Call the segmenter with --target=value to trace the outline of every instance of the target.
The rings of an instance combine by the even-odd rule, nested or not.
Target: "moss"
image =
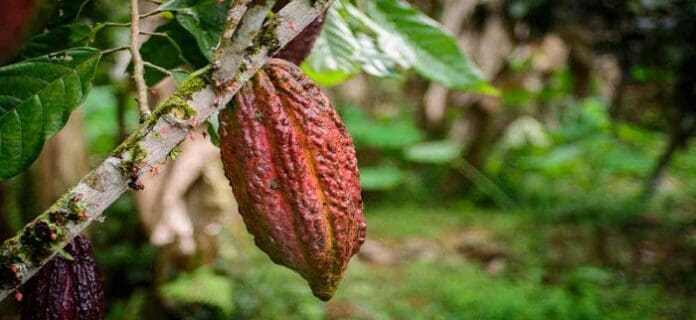
[[[177,158],[181,151],[181,149],[180,145],[176,145],[172,150],[171,149],[168,156],[173,160],[174,160]]]
[[[121,158],[125,152],[133,149],[139,147],[139,143],[140,143],[144,136],[141,128],[127,138],[114,150],[112,154],[117,157]]]
[[[173,95],[168,99],[153,112],[146,123],[151,128],[163,115],[175,112],[177,118],[184,119],[189,119],[197,115],[197,111],[190,106],[187,102],[195,93],[201,91],[207,85],[207,81],[203,78],[203,74],[197,72],[190,75]],[[203,71],[207,73],[207,68],[203,69]]]
[[[267,21],[264,25],[262,29],[254,36],[252,41],[252,45],[246,49],[247,54],[253,55],[259,52],[261,47],[267,47],[270,52],[277,51],[280,47],[280,43],[278,39],[277,40],[276,30],[280,24],[280,20],[276,18],[272,18]]]
[[[30,269],[37,266],[54,252],[61,249],[60,244],[70,232],[70,227],[74,224],[84,220],[87,216],[86,208],[80,193],[72,193],[62,197],[44,213],[26,226],[14,237],[5,241],[0,248],[0,289],[12,289],[19,285],[26,277]]]
[[[81,200],[82,194],[76,194],[71,196],[67,207],[68,211],[66,217],[71,221],[77,223],[84,221],[87,217],[87,212],[86,208],[84,204]]]
[[[131,144],[127,144],[124,150],[120,154],[122,157],[127,151],[130,157],[129,159],[125,159],[120,163],[120,167],[121,172],[125,175],[129,175],[134,172],[137,172],[142,165],[143,162],[147,156],[147,152],[145,150],[140,144],[140,139],[138,139]]]
[[[27,225],[19,236],[18,246],[14,250],[16,255],[21,258],[22,262],[29,265],[38,265],[44,259],[50,256],[56,249],[56,248],[69,232],[69,229],[65,223],[57,223],[52,221],[48,215],[42,215],[34,221]]]
[[[329,1],[327,0],[310,0],[311,5],[314,7],[322,7]]]

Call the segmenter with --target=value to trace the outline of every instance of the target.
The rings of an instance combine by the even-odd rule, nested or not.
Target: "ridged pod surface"
[[[323,300],[331,299],[351,257],[358,252],[365,238],[366,226],[361,198],[356,155],[352,140],[340,118],[323,92],[304,75],[296,65],[281,59],[272,60],[248,82],[235,97],[234,104],[220,113],[220,130],[222,159],[242,216],[249,232],[254,236],[255,242],[274,262],[292,268],[307,280],[315,296]]]
[[[100,274],[93,257],[91,245],[88,239],[83,235],[79,235],[64,249],[72,257],[72,261],[60,256],[56,256],[40,270],[38,275],[33,278],[25,285],[23,294],[24,298],[23,305],[22,320],[70,320],[74,319],[87,320],[99,320],[104,318],[104,292]]]

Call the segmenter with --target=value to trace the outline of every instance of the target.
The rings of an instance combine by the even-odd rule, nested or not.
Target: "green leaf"
[[[422,143],[408,147],[404,152],[404,155],[407,160],[419,163],[442,164],[450,163],[459,157],[462,149],[461,146],[451,141],[436,141],[432,142],[428,142]]]
[[[189,45],[194,41],[192,36],[181,26],[175,20],[156,29],[156,33],[161,34],[166,34],[166,36],[151,36],[141,47],[140,51],[144,60],[169,70],[185,64],[191,64],[195,68],[199,68],[208,64],[207,59],[201,54],[196,46]],[[145,68],[145,79],[148,86],[154,85],[168,75],[147,66]]]
[[[209,60],[218,41],[221,35],[226,16],[226,4],[213,0],[174,0],[161,5],[159,9],[173,11],[176,20],[194,39],[200,52]],[[183,47],[188,44],[180,43],[178,44]]]
[[[404,51],[412,51],[414,58],[413,62],[415,70],[423,77],[458,90],[487,94],[497,94],[497,90],[487,83],[479,71],[459,47],[454,37],[450,34],[438,23],[405,2],[400,0],[384,0],[380,1],[367,1],[366,5],[368,16],[381,26],[399,36],[406,46],[400,49]]]
[[[43,2],[44,6],[53,12],[53,16],[49,19],[48,23],[44,25],[47,28],[52,28],[75,21],[77,15],[84,6],[91,0],[62,0],[60,1],[48,1],[44,3]]]
[[[400,117],[393,119],[387,119],[378,122],[373,120],[361,107],[347,107],[342,110],[341,114],[346,126],[351,134],[357,147],[373,147],[382,149],[393,150],[400,149],[423,140],[423,134],[418,128],[414,126],[410,118],[404,117]]]
[[[347,74],[341,71],[332,71],[328,70],[324,71],[315,71],[305,62],[301,66],[301,68],[304,72],[306,76],[316,83],[322,86],[330,87],[344,82],[350,79],[354,74]]]
[[[171,0],[173,1],[168,1],[162,4],[158,9],[162,11],[168,10],[169,11],[174,11],[179,10],[190,9],[194,7],[204,5],[208,5],[212,3],[217,3],[219,0]]]
[[[215,146],[219,147],[220,143],[220,138],[218,134],[219,125],[218,116],[218,112],[215,112],[215,114],[211,116],[207,119],[208,126],[207,127],[207,131],[210,137],[211,141]]]
[[[91,48],[76,48],[58,53],[27,60],[0,68],[0,140],[0,179],[6,179],[19,173],[31,164],[37,157],[45,140],[61,129],[65,124],[72,110],[84,100],[90,88],[101,54],[99,50]]]
[[[398,66],[402,69],[406,69],[411,68],[415,59],[412,50],[403,50],[407,46],[398,35],[389,31],[382,27],[361,11],[358,7],[348,4],[344,4],[345,11],[347,20],[354,25],[360,25],[360,31],[358,36],[369,37],[372,43],[361,41],[361,60],[366,65],[362,68],[370,74],[370,64],[380,63],[385,65]],[[376,58],[381,61],[375,61]]]
[[[224,11],[216,10],[217,4],[216,2],[213,7],[209,6],[201,7],[191,11],[185,11],[177,12],[175,16],[180,25],[190,33],[195,40],[199,50],[209,61],[211,57],[214,49],[222,33],[222,26],[224,22]]]
[[[35,35],[25,47],[22,56],[26,59],[40,56],[55,52],[86,45],[92,33],[92,29],[88,26],[84,24],[67,24],[51,29],[47,32]]]
[[[394,77],[398,74],[395,62],[391,60],[389,56],[382,52],[375,42],[375,40],[369,36],[361,33],[357,35],[357,39],[360,44],[361,50],[361,59],[363,64],[362,69],[369,74],[378,77]]]
[[[399,168],[388,165],[383,166],[367,167],[360,167],[360,181],[362,190],[375,191],[387,191],[395,189],[403,182],[404,174]]]
[[[170,299],[182,304],[202,304],[219,308],[226,317],[224,318],[229,318],[234,310],[234,291],[230,280],[225,276],[216,274],[214,271],[206,267],[201,267],[190,273],[185,273],[180,275],[174,280],[165,284],[161,288],[161,294],[168,299]]]
[[[359,59],[356,53],[360,52],[360,44],[353,34],[350,28],[337,11],[336,7],[332,7],[327,13],[325,23],[319,38],[318,38],[312,51],[305,64],[304,68],[310,78],[321,85],[334,85],[351,77],[360,71]]]

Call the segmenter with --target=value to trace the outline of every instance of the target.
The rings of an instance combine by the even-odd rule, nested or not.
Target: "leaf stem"
[[[103,55],[108,55],[113,53],[116,52],[124,50],[128,50],[131,48],[128,46],[123,46],[121,47],[113,48],[102,50],[101,53]]]
[[[154,10],[154,11],[144,14],[138,16],[140,20],[141,19],[142,19],[159,14],[163,12],[164,11],[158,10]]]
[[[168,76],[173,76],[172,72],[165,68],[152,63],[147,61],[143,61],[145,67],[146,66],[154,69]]]

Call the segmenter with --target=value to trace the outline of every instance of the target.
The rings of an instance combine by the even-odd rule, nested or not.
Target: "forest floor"
[[[367,208],[368,239],[357,258],[353,259],[335,297],[326,305],[311,297],[304,281],[291,271],[273,264],[251,244],[250,238],[246,238],[228,267],[232,280],[229,288],[235,302],[231,305],[221,302],[226,317],[242,319],[691,319],[696,313],[686,293],[693,287],[688,283],[672,285],[660,278],[665,269],[689,272],[660,264],[672,258],[656,242],[645,236],[635,245],[631,237],[614,231],[581,225],[551,225],[539,223],[533,211],[521,210],[504,212],[464,204],[441,208],[428,208],[409,206]],[[607,254],[613,258],[604,261]]]

